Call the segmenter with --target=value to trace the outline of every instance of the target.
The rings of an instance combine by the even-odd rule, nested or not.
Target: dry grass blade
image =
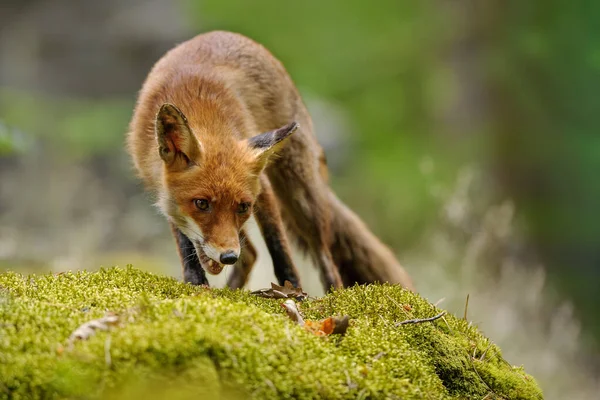
[[[503,397],[497,394],[481,376],[477,370],[473,362],[473,358],[470,358],[469,356],[470,363],[473,370],[477,376],[481,381],[487,388],[490,392],[494,394],[498,399],[504,399]],[[487,397],[489,396],[489,392],[486,396]]]
[[[481,356],[479,360],[482,361],[483,361],[486,354],[491,347],[492,347],[493,343],[490,343],[488,347],[485,350]]]
[[[441,298],[434,303],[432,304],[436,307],[440,306],[438,305],[445,301],[445,297],[444,297],[442,298]]]

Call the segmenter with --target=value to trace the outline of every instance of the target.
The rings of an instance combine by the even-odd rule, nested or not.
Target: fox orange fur
[[[319,270],[324,288],[378,281],[396,283],[412,289],[412,282],[394,256],[333,193],[328,186],[325,156],[313,133],[311,118],[294,84],[282,64],[263,46],[239,34],[217,31],[199,35],[171,49],[152,68],[140,92],[128,133],[128,148],[138,172],[148,189],[157,196],[157,204],[170,223],[182,260],[184,280],[196,284],[207,284],[205,271],[218,275],[226,264],[236,264],[228,284],[234,288],[245,284],[257,254],[245,233],[244,224],[253,212],[272,258],[276,277],[281,285],[286,279],[299,286],[299,277],[291,257],[288,234],[311,255]]]

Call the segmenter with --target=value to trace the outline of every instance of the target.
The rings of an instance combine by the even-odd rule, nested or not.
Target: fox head
[[[294,122],[275,130],[260,134],[249,139],[234,139],[232,135],[206,131],[201,142],[191,129],[185,116],[177,107],[171,104],[163,104],[156,115],[155,130],[159,155],[163,162],[163,191],[159,196],[159,206],[168,219],[192,242],[202,266],[207,272],[215,275],[221,272],[225,264],[235,264],[240,255],[240,230],[251,214],[260,189],[259,177],[269,159],[292,133],[298,128],[298,123]]]

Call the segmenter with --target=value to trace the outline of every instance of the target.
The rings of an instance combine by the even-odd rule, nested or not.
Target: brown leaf
[[[280,305],[286,310],[288,317],[298,324],[302,326],[304,326],[305,322],[298,309],[295,302],[293,300],[289,299]]]
[[[309,323],[305,325],[305,329],[306,329],[319,336],[326,336],[334,334],[339,334],[343,335],[346,331],[348,326],[348,316],[343,317],[329,317],[320,321],[306,321]]]
[[[272,289],[273,297],[276,298],[286,298],[288,297],[287,294],[284,293],[278,290]]]
[[[318,336],[325,336],[335,334],[345,334],[348,327],[349,318],[347,315],[342,317],[329,317],[319,321],[306,321],[304,327],[309,331]]]
[[[271,283],[271,288],[267,289],[259,289],[250,293],[260,297],[281,299],[284,298],[292,298],[298,300],[302,300],[307,297],[307,293],[303,292],[301,287],[295,288],[291,282],[286,280],[283,287],[274,283]]]
[[[288,316],[295,322],[304,327],[308,331],[318,336],[327,336],[333,334],[344,334],[348,328],[349,318],[348,316],[338,317],[329,317],[318,321],[308,320],[304,320],[300,314],[295,303],[291,300],[287,300],[280,305],[285,309]]]
[[[333,330],[331,334],[339,334],[344,335],[346,332],[348,328],[349,324],[349,317],[350,316],[347,315],[340,317],[334,317],[334,326]]]

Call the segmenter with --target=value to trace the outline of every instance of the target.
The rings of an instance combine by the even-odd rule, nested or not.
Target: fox
[[[374,235],[362,220],[337,197],[330,187],[325,153],[313,132],[313,122],[296,86],[282,63],[264,46],[242,34],[224,31],[210,31],[198,35],[171,48],[152,66],[139,91],[127,132],[126,147],[138,176],[169,224],[180,256],[183,280],[195,285],[208,285],[207,274],[218,276],[226,266],[234,266],[226,285],[232,288],[242,288],[246,283],[257,257],[257,251],[247,234],[246,222],[253,214],[272,260],[276,279],[281,285],[287,280],[297,287],[302,284],[292,256],[292,244],[310,255],[319,272],[320,281],[326,291],[356,284],[387,282],[413,290],[413,282],[391,250]]]

